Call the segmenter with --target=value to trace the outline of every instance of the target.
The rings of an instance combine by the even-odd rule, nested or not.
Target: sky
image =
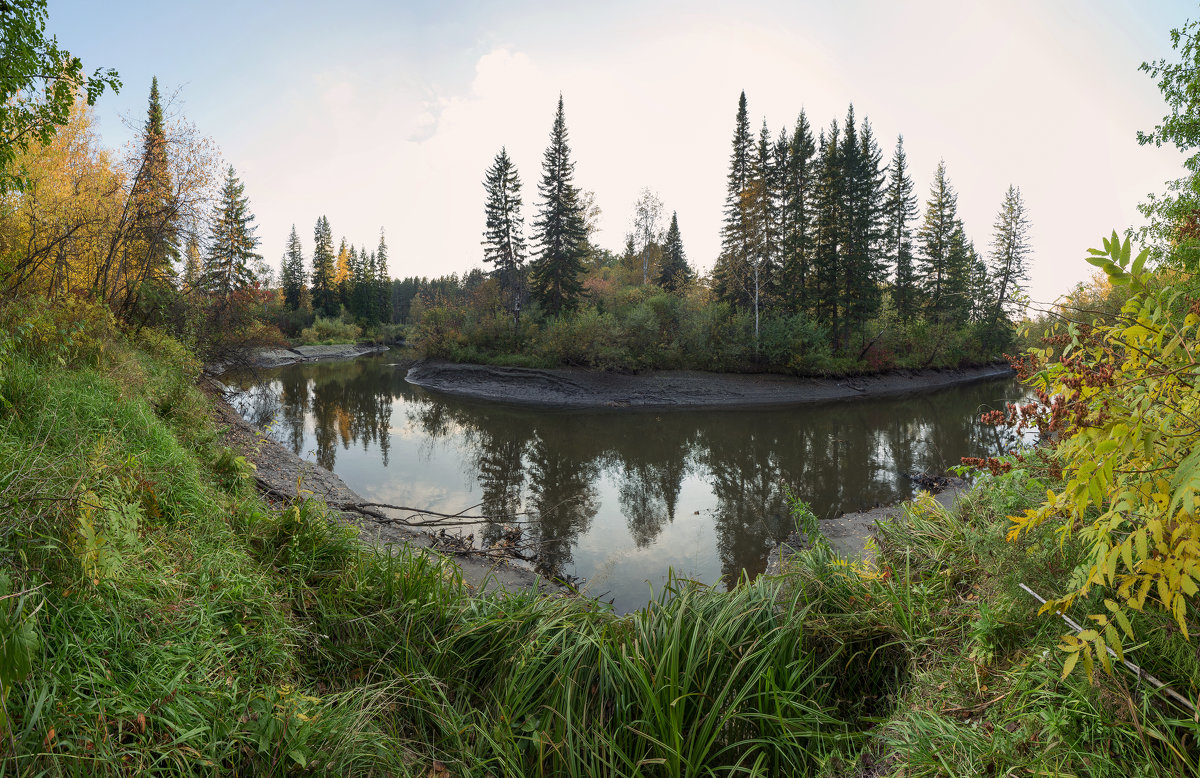
[[[1152,129],[1166,111],[1155,83],[1137,68],[1142,61],[1171,57],[1169,31],[1199,14],[1192,3],[1115,0],[891,2],[878,1],[607,2],[371,2],[96,2],[92,0],[50,0],[48,32],[91,68],[117,68],[125,87],[100,99],[95,112],[106,144],[119,148],[144,121],[150,79],[156,75],[171,107],[214,141],[245,183],[266,262],[277,268],[293,224],[310,259],[314,222],[327,215],[336,239],[374,248],[382,227],[388,239],[391,276],[436,276],[481,267],[485,170],[504,146],[523,178],[526,225],[534,220],[537,180],[561,92],[579,188],[593,192],[602,212],[595,242],[620,252],[640,190],[649,187],[678,218],[685,249],[693,265],[707,272],[716,260],[737,100],[744,89],[753,127],[792,128],[801,109],[818,129],[844,117],[851,102],[858,118],[868,117],[887,161],[901,133],[922,209],[939,160],[944,160],[969,237],[986,252],[1007,186],[1020,187],[1031,222],[1030,296],[1047,303],[1090,274],[1082,256],[1105,235],[1142,223],[1135,206],[1182,173],[1182,156],[1173,148],[1138,147],[1136,131]]]

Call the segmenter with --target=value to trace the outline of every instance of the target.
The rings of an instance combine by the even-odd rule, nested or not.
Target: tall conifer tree
[[[970,320],[973,307],[971,296],[972,292],[972,281],[973,261],[976,256],[973,245],[966,236],[964,226],[961,219],[956,219],[950,241],[939,314],[944,319],[955,325],[962,325]]]
[[[388,259],[388,249],[383,230],[381,226],[379,243],[373,255],[376,265],[375,288],[375,295],[378,321],[386,324],[392,322],[391,309],[391,280]]]
[[[673,212],[670,224],[664,242],[663,255],[658,282],[660,286],[669,291],[674,292],[681,290],[694,278],[694,274],[686,258],[681,238],[677,217],[677,213]]]
[[[946,176],[945,163],[941,160],[937,168],[926,206],[924,218],[917,235],[920,251],[919,280],[930,316],[937,319],[946,319],[948,311],[946,295],[955,291],[947,288],[954,273],[954,266],[963,258],[952,253],[955,230],[959,227],[957,212],[957,196]]]
[[[484,261],[493,264],[492,275],[498,280],[509,307],[513,308],[522,296],[523,274],[526,256],[522,208],[521,181],[515,167],[503,147],[485,174],[485,229],[482,243],[484,247]]]
[[[538,235],[539,253],[531,268],[531,284],[533,293],[546,312],[555,315],[574,308],[582,291],[580,278],[588,252],[586,225],[578,191],[573,182],[574,168],[567,142],[563,102],[560,94],[549,145],[543,156],[543,175],[539,185],[541,207],[534,225]]]
[[[1021,290],[1021,283],[1027,279],[1026,261],[1030,252],[1029,241],[1030,225],[1020,190],[1010,184],[995,222],[990,255],[991,264],[990,271],[995,283],[995,294],[992,318],[997,321],[1007,314],[1014,313],[1012,300],[1015,294]]]
[[[302,247],[294,224],[288,239],[281,270],[281,285],[284,295],[285,305],[295,311],[301,307],[305,284]]]
[[[778,252],[778,229],[777,188],[778,177],[773,153],[775,148],[764,119],[751,159],[750,180],[743,196],[746,219],[745,227],[749,233],[750,254],[747,258],[749,275],[747,281],[751,294],[755,327],[754,333],[756,345],[759,339],[760,320],[764,291],[772,285]]]
[[[178,205],[173,192],[168,160],[168,150],[157,78],[153,77],[150,91],[146,122],[143,130],[141,163],[132,188],[133,224],[144,254],[145,270],[142,276],[146,279],[166,280],[174,275],[173,263],[179,259],[178,234]]]
[[[713,270],[714,287],[719,298],[740,307],[749,307],[753,295],[749,283],[749,265],[753,249],[753,237],[750,221],[750,210],[747,192],[751,184],[754,147],[754,140],[750,130],[746,96],[744,90],[739,97],[730,160],[722,232],[722,249]]]
[[[852,105],[848,112],[843,136],[841,157],[843,178],[843,231],[844,249],[841,259],[841,295],[848,325],[853,325],[861,331],[868,319],[876,314],[880,302],[882,267],[879,260],[881,199],[883,178],[880,168],[881,156],[867,121],[863,121],[860,128],[856,128]]]
[[[336,282],[336,272],[332,233],[327,217],[321,215],[318,219],[314,228],[314,246],[312,280],[312,302],[314,310],[326,316],[335,316],[338,312],[338,304]]]
[[[203,284],[205,291],[214,297],[227,302],[234,293],[250,287],[255,281],[252,262],[262,259],[255,251],[259,242],[255,234],[254,216],[250,211],[243,183],[238,179],[235,169],[230,165],[213,214]]]
[[[907,161],[903,146],[903,136],[899,136],[891,162],[888,168],[888,180],[884,208],[884,254],[892,269],[893,278],[891,299],[898,318],[903,326],[907,327],[918,311],[918,292],[913,264],[911,224],[919,213],[913,183],[907,172]]]
[[[782,253],[779,292],[786,310],[808,313],[810,304],[810,279],[813,257],[813,221],[812,204],[815,173],[814,158],[816,154],[816,146],[806,114],[801,111],[784,157],[781,211],[781,249]]]
[[[818,322],[828,327],[835,337],[839,327],[842,302],[840,298],[841,260],[843,236],[844,179],[840,157],[841,135],[840,127],[835,119],[827,133],[823,131],[819,137],[818,175],[814,195],[815,227],[815,245],[813,273],[814,286],[812,295],[814,314]]]

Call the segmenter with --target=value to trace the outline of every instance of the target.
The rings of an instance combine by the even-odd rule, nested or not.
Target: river
[[[910,471],[941,472],[964,456],[992,455],[1010,444],[979,422],[980,413],[1024,396],[1013,378],[977,383],[916,396],[747,410],[546,410],[445,397],[406,383],[405,368],[387,353],[344,362],[297,364],[230,381],[242,393],[234,404],[245,417],[301,456],[333,471],[367,500],[437,510],[499,516],[524,529],[524,542],[538,551],[542,564],[586,580],[587,590],[625,611],[645,604],[671,571],[707,583],[731,584],[745,571],[752,576],[764,570],[769,549],[792,530],[787,493],[807,502],[821,519],[911,497]],[[470,526],[476,546],[501,540],[501,525]]]

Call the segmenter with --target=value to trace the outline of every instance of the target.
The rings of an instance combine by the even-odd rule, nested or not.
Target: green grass
[[[1017,586],[1022,583],[1045,595],[1057,592],[1083,557],[1073,544],[1062,545],[1049,528],[1017,543],[1006,542],[1007,516],[1035,503],[1046,485],[1023,470],[997,478],[982,476],[977,487],[948,512],[931,503],[919,504],[881,532],[878,567],[854,570],[816,550],[793,563],[788,579],[810,603],[807,629],[814,640],[845,641],[868,638],[887,647],[868,659],[875,675],[896,675],[891,710],[880,717],[857,764],[881,766],[885,773],[912,776],[1043,775],[1133,776],[1194,775],[1200,767],[1199,724],[1123,669],[1090,683],[1078,673],[1062,681],[1062,653],[1055,646],[1067,627],[1053,615],[1037,615],[1038,603]],[[1134,624],[1144,641],[1129,657],[1194,699],[1198,680],[1196,648],[1146,616]]]
[[[592,600],[524,594],[478,596],[466,588],[452,563],[421,552],[367,547],[314,501],[271,508],[255,496],[244,460],[221,446],[203,398],[192,385],[196,362],[172,340],[149,330],[133,338],[95,325],[75,333],[55,326],[51,314],[0,309],[0,545],[0,559],[21,596],[0,600],[0,680],[9,722],[0,728],[0,773],[7,775],[442,775],[549,776],[840,775],[1175,775],[1197,770],[1197,724],[1127,676],[1059,680],[1058,621],[1041,616],[1018,582],[1048,595],[1064,584],[1079,556],[1047,534],[1005,543],[1006,516],[1037,499],[1046,485],[1022,471],[987,481],[951,513],[920,507],[881,534],[879,568],[856,571],[818,548],[795,560],[788,573],[721,592],[676,579],[644,610],[622,617]],[[1147,639],[1130,656],[1187,694],[1200,676],[1196,648],[1148,617],[1135,626]],[[30,624],[37,638],[28,675],[13,669],[15,624]]]
[[[272,509],[252,493],[244,460],[222,448],[201,396],[189,383],[196,363],[171,340],[150,331],[133,339],[114,333],[80,351],[70,339],[33,348],[19,336],[5,339],[0,387],[0,487],[6,512],[0,554],[31,608],[38,641],[28,676],[12,684],[0,753],[5,775],[426,774],[439,761],[457,775],[767,775],[808,773],[861,740],[836,699],[838,656],[806,647],[804,604],[769,579],[724,594],[678,580],[647,610],[624,619],[591,600],[526,594],[480,597],[467,590],[452,563],[420,552],[368,548],[313,501]]]

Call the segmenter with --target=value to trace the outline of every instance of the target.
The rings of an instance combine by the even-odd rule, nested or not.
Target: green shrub
[[[313,322],[311,327],[303,329],[300,334],[300,342],[305,345],[327,345],[358,342],[362,335],[362,328],[342,317],[328,318],[318,315]]]

